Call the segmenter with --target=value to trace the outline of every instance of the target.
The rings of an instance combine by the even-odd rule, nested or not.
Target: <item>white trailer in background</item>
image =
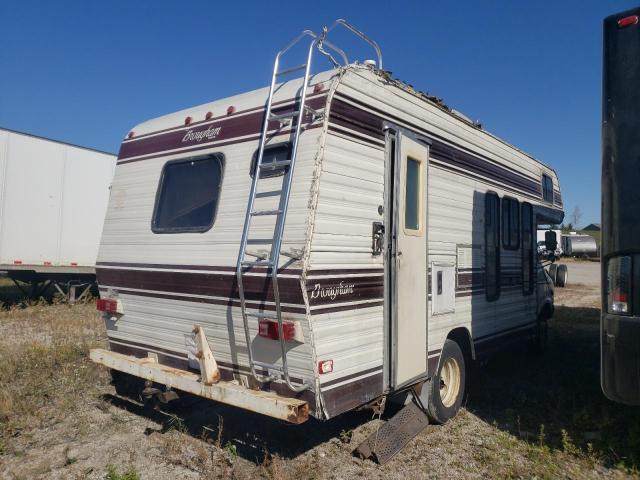
[[[116,159],[112,154],[0,128],[0,271],[6,271],[8,276],[17,282],[31,284],[31,295],[39,296],[52,284],[60,291],[73,297],[79,285],[84,290],[95,282],[95,265]]]
[[[565,256],[582,257],[594,257],[598,255],[598,246],[596,241],[592,236],[584,234],[577,234],[576,232],[572,232],[567,235],[562,235],[562,246]]]

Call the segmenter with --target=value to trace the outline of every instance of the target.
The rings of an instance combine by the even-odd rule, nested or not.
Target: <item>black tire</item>
[[[112,379],[111,383],[115,388],[117,394],[121,396],[139,400],[141,393],[144,388],[144,379],[116,370],[111,369],[111,375]]]
[[[465,395],[466,377],[466,367],[464,355],[459,345],[453,340],[447,339],[444,344],[440,360],[437,374],[424,385],[421,397],[426,397],[426,401],[427,411],[430,418],[435,423],[442,424],[452,418],[458,413]],[[443,368],[451,369],[451,363],[453,361],[454,369],[457,368],[457,373],[459,380],[457,388],[453,386],[454,390],[447,391],[443,381]],[[450,377],[453,375],[445,373],[445,377]],[[453,387],[449,384],[449,388]]]
[[[568,281],[568,269],[566,265],[562,264],[557,266],[556,278],[554,284],[558,286],[559,287],[565,287]]]
[[[536,355],[542,354],[546,349],[548,341],[548,321],[546,317],[542,316],[537,320],[535,332],[531,341],[531,352]]]
[[[556,284],[556,280],[557,274],[558,265],[554,263],[553,263],[549,266],[548,271],[548,273],[554,285]]]

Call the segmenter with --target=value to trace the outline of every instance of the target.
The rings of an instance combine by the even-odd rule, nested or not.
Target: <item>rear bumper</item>
[[[280,396],[275,393],[249,389],[234,382],[220,381],[211,385],[204,385],[197,374],[159,364],[152,358],[139,358],[101,349],[91,349],[89,358],[94,362],[122,372],[192,394],[296,424],[304,423],[309,418],[309,407],[307,401]]]

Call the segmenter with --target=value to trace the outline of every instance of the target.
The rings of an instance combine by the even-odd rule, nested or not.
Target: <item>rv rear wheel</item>
[[[430,419],[436,423],[444,423],[457,414],[464,398],[466,377],[466,369],[464,355],[458,344],[454,340],[447,339],[442,351],[437,374],[425,386],[427,397],[427,409]]]
[[[554,285],[556,284],[556,279],[557,275],[558,265],[554,263],[553,263],[549,266],[548,271],[548,273]]]
[[[568,269],[566,265],[562,264],[557,266],[556,277],[554,283],[556,285],[559,287],[565,287],[567,283],[568,277]]]

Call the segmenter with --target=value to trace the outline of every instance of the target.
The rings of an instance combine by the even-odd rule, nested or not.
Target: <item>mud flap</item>
[[[417,405],[415,401],[412,401],[401,410],[377,430],[370,435],[363,443],[356,448],[355,453],[360,457],[364,459],[371,459],[382,465],[386,463],[417,435],[429,425],[427,414]]]

